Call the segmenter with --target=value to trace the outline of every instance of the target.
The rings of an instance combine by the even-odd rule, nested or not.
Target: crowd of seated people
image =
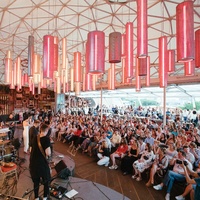
[[[167,114],[167,123],[165,126],[156,120],[161,115],[159,110],[150,110],[141,108],[135,109],[130,109],[126,108],[125,114],[121,117],[117,116],[113,117],[109,117],[103,116],[102,120],[100,113],[97,115],[81,113],[74,115],[58,113],[55,115],[50,115],[49,119],[45,120],[52,129],[52,137],[59,142],[65,142],[70,145],[74,145],[76,149],[80,151],[84,154],[89,154],[91,157],[94,156],[98,159],[97,164],[100,165],[109,166],[109,169],[116,169],[121,168],[123,176],[130,173],[132,178],[138,181],[142,181],[142,176],[145,171],[149,171],[149,176],[146,184],[147,188],[152,186],[157,190],[161,190],[165,184],[167,187],[166,199],[170,199],[170,193],[173,185],[179,182],[186,182],[185,172],[182,163],[187,163],[187,167],[190,171],[194,171],[199,168],[200,158],[200,122],[198,114],[195,121],[188,113],[187,119],[181,110],[175,110],[173,114],[176,113],[177,118],[172,119],[169,111]],[[158,185],[154,185],[156,174],[162,178],[162,182]],[[175,199],[185,199],[185,193],[178,197]],[[46,116],[41,118],[39,113],[38,120],[44,120]],[[121,159],[118,165],[116,162],[117,159]],[[133,112],[135,115],[128,115]],[[187,192],[191,189],[191,185]]]

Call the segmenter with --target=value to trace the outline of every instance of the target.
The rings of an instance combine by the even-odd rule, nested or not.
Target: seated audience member
[[[188,165],[188,168],[192,170],[192,164],[186,159],[186,155],[184,151],[183,150],[179,150],[177,158],[175,158],[173,159],[174,165],[173,170],[168,170],[164,178],[163,182],[157,185],[156,185],[152,187],[156,190],[162,190],[163,186],[166,185],[167,187],[167,193],[165,197],[166,200],[170,200],[170,193],[172,189],[174,182],[174,181],[179,182],[185,182],[186,180],[184,170],[181,165],[183,161]]]
[[[160,143],[161,143],[165,144],[166,142],[166,137],[165,133],[162,132],[159,139]]]
[[[196,168],[196,166],[197,168],[200,162],[200,149],[196,147],[198,146],[193,142],[191,142],[190,145],[190,152],[194,155],[195,159],[194,167]]]
[[[120,144],[121,140],[121,137],[118,130],[115,130],[111,138],[110,137],[111,145],[112,147],[116,147]]]
[[[190,150],[189,146],[183,146],[183,149],[186,154],[186,159],[191,162],[192,166],[193,165],[195,161],[195,157],[194,156],[190,151]]]
[[[96,163],[99,165],[105,165],[107,167],[109,165],[110,155],[110,150],[108,146],[108,144],[105,139],[103,142],[102,140],[102,144],[99,146],[99,149],[97,155],[100,160]]]
[[[149,143],[151,147],[153,146],[154,142],[154,138],[152,136],[151,131],[147,129],[146,132],[146,136],[147,136],[144,141],[145,143]]]
[[[143,138],[139,136],[137,139],[139,143],[139,157],[138,155],[139,159],[145,150],[146,144],[143,140]]]
[[[121,142],[119,146],[115,152],[110,155],[111,161],[112,159],[112,166],[109,167],[109,169],[118,169],[118,166],[116,164],[116,160],[114,159],[119,158],[120,158],[124,157],[127,152],[128,148],[127,142],[125,138],[122,138]]]
[[[132,178],[138,180],[136,181],[140,181],[142,180],[141,173],[143,172],[151,166],[153,162],[154,158],[154,154],[151,147],[149,143],[146,143],[145,151],[143,153],[140,159],[139,159],[133,163],[133,166],[135,173],[132,177]]]
[[[160,174],[159,175],[163,176],[165,173],[168,167],[168,158],[165,154],[166,150],[166,148],[159,148],[158,153],[158,155],[156,155],[156,159],[154,161],[150,171],[150,177],[147,183],[146,184],[147,187],[149,187],[153,185],[154,183],[154,174],[155,176],[156,172]]]
[[[77,129],[74,133],[70,139],[71,145],[69,146],[73,146],[73,145],[77,148],[78,147],[78,143],[79,137],[80,137],[82,133],[82,129],[80,125],[77,125]]]
[[[132,166],[134,162],[138,159],[139,151],[139,145],[138,141],[133,139],[133,140],[130,141],[130,148],[126,156],[123,157],[121,161],[121,169],[123,173],[123,175],[131,174],[133,170],[133,167]]]
[[[182,165],[183,168],[185,172],[186,180],[188,184],[184,191],[181,195],[174,197],[178,200],[185,200],[185,198],[190,192],[190,199],[192,200],[196,200],[200,199],[200,187],[199,189],[200,183],[200,165],[199,163],[197,170],[195,172],[189,169],[187,169],[187,166]],[[194,177],[194,179],[190,179],[190,176]],[[194,190],[195,191],[195,199],[194,197]],[[196,189],[196,187],[198,187],[198,192]],[[196,196],[198,194],[196,193],[199,192],[198,196]]]
[[[58,125],[59,132],[58,133],[57,141],[61,141],[62,137],[62,135],[64,135],[66,131],[66,126],[64,121],[60,121],[62,122]]]
[[[175,165],[174,164],[173,158],[176,158],[178,153],[176,149],[175,143],[173,143],[173,140],[169,140],[171,141],[168,141],[168,148],[167,148],[165,153],[168,158],[169,164],[171,166]]]

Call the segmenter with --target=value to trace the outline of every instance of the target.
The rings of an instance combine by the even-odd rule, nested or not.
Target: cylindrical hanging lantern
[[[180,3],[176,8],[176,28],[177,52],[177,60],[180,62],[187,62],[191,60],[194,60],[194,18],[193,1],[187,1]]]
[[[73,91],[74,91],[74,68],[72,67],[71,66],[70,73],[71,77],[70,75],[71,79],[70,81],[71,85],[70,90]]]
[[[122,77],[121,75],[122,79],[122,83],[124,84],[126,79],[125,74],[125,63],[126,65],[125,61],[126,63],[124,56],[122,59]]]
[[[86,84],[85,82],[86,86],[86,91],[91,91],[92,89],[92,75],[90,74],[86,74]]]
[[[75,96],[79,96],[80,95],[81,87],[81,83],[80,82],[76,82],[75,85]]]
[[[92,90],[95,91],[96,89],[96,83],[97,75],[93,74],[95,75],[92,75]]]
[[[11,58],[5,58],[5,84],[11,84],[11,78],[12,66],[12,62]]]
[[[126,34],[121,34],[121,56],[124,57],[126,56]]]
[[[34,78],[30,77],[28,79],[29,91],[31,91],[32,93],[33,89],[33,84],[32,79]]]
[[[10,50],[8,50],[6,56],[6,58],[8,58],[12,59],[12,55]]]
[[[16,84],[14,85],[19,85],[21,81],[21,73],[20,75],[21,67],[21,60],[19,56],[18,55],[16,62],[16,66],[15,64],[16,68]]]
[[[145,81],[146,80],[146,82],[145,82],[147,87],[151,86],[150,85],[150,56],[147,56],[147,73]]]
[[[185,75],[186,76],[194,76],[195,72],[195,63],[193,59],[192,61],[186,62],[184,63]]]
[[[59,60],[58,45],[58,37],[54,37],[54,67],[53,71],[59,71]]]
[[[126,61],[125,72],[125,77],[129,79],[131,79],[133,76],[133,24],[132,22],[128,22],[126,25],[126,58],[125,56]]]
[[[136,92],[140,92],[141,90],[141,77],[139,75],[139,58],[137,58],[136,61],[136,71],[135,82],[135,86]]]
[[[22,72],[21,79],[21,85],[24,86],[25,86],[25,73],[24,75],[22,70],[21,74]]]
[[[168,61],[169,59],[168,63],[169,61],[168,70],[166,70],[170,73],[175,71],[175,50],[168,50]]]
[[[57,77],[56,80],[56,93],[59,94],[61,93],[61,84],[60,77]]]
[[[121,62],[121,33],[119,32],[113,32],[109,34],[109,62],[112,63],[117,63]]]
[[[86,67],[88,68],[87,72],[93,74],[99,74],[104,73],[105,69],[105,36],[104,32],[100,31],[93,31],[88,33],[88,38],[86,48],[87,46],[88,58],[88,64]]]
[[[36,86],[37,85],[41,82],[40,75],[41,74],[33,74],[33,82]]]
[[[81,82],[81,53],[79,52],[74,52],[74,82]]]
[[[138,57],[137,60],[138,72],[138,76],[146,76],[147,74],[147,57]]]
[[[34,61],[34,38],[33,36],[29,36],[28,39],[28,76],[33,76]]]
[[[196,32],[195,30],[195,66],[199,68],[200,68],[200,30],[199,28]]]
[[[53,79],[54,65],[54,37],[50,35],[45,35],[43,38],[43,78]]]
[[[65,69],[66,67],[66,38],[63,38],[62,41],[62,69]]]
[[[140,0],[138,1],[137,2],[137,56],[140,57],[146,57],[148,53],[148,46],[147,41],[148,41],[147,24],[147,0]],[[139,69],[139,76],[141,76],[140,73],[140,66]]]
[[[14,80],[14,69],[12,69],[11,74],[11,80],[10,89],[15,89]]]
[[[33,74],[40,74],[41,70],[41,56],[38,54],[34,54],[34,61]]]
[[[32,95],[35,95],[35,86],[33,82],[32,87]]]
[[[167,85],[167,74],[168,64],[168,60],[167,43],[167,37],[165,36],[159,38],[159,73],[160,87],[166,87]]]
[[[112,63],[110,68],[108,70],[108,89],[110,90],[114,90],[115,88],[115,65],[116,64]]]
[[[26,72],[24,75],[24,85],[28,85],[28,74]]]

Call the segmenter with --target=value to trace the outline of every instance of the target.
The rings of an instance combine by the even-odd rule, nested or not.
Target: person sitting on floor
[[[109,165],[110,155],[110,150],[108,144],[106,140],[105,140],[103,142],[102,140],[102,144],[99,146],[99,153],[97,153],[98,158],[101,159],[96,163],[99,165],[105,165],[107,167]]]

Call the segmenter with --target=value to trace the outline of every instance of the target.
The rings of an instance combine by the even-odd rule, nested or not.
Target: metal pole
[[[164,87],[163,92],[163,126],[167,125],[166,124],[166,87]]]
[[[101,114],[101,118],[100,119],[102,123],[102,116],[103,118],[102,113],[103,115],[102,110],[102,82],[100,83],[101,85],[101,95],[100,104]]]

